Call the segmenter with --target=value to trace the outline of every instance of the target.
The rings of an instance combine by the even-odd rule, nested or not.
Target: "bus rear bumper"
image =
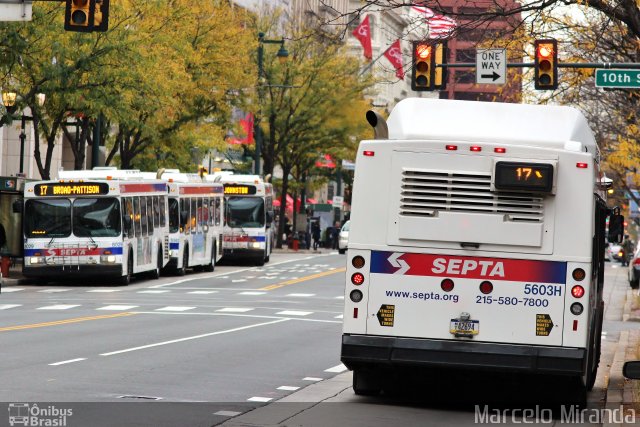
[[[579,348],[566,348],[526,345],[497,344],[493,343],[452,341],[443,340],[354,335],[344,334],[342,338],[341,361],[350,369],[355,369],[375,367],[398,368],[411,366],[429,368],[454,368],[479,369],[497,371],[513,371],[528,373],[581,376],[585,370],[586,350]]]
[[[264,256],[264,249],[260,248],[261,249],[223,249],[223,258],[232,259],[237,259],[258,258]]]
[[[23,276],[30,278],[46,278],[69,277],[118,277],[123,275],[121,264],[82,264],[80,265],[57,265],[25,266],[23,268]]]

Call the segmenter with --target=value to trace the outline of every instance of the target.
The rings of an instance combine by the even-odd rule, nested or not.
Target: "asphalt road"
[[[0,365],[0,402],[67,402],[67,407],[76,407],[74,418],[66,421],[80,423],[88,409],[111,408],[105,425],[116,425],[113,416],[126,414],[131,405],[117,405],[112,402],[173,402],[186,405],[174,417],[146,415],[141,425],[213,425],[235,414],[283,397],[307,385],[333,376],[345,370],[339,360],[345,257],[337,254],[273,254],[271,262],[263,267],[219,265],[213,273],[193,273],[183,277],[163,277],[159,280],[138,280],[126,288],[108,285],[88,286],[82,283],[35,286],[17,286],[4,288],[0,297],[0,338],[2,345],[2,361]],[[191,402],[209,402],[208,406],[187,404]],[[82,402],[99,402],[95,405],[82,405]],[[83,418],[95,425],[95,418]],[[144,406],[135,405],[134,414]],[[7,421],[0,415],[0,426]]]

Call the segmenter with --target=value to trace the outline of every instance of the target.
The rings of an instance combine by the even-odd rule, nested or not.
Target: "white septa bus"
[[[133,274],[148,273],[151,278],[158,278],[169,257],[169,243],[167,213],[167,184],[159,180],[143,180],[139,171],[110,168],[97,168],[85,171],[59,171],[59,180],[29,182],[25,185],[23,214],[24,256],[23,274],[27,277],[50,279],[81,277],[91,279],[114,277],[123,285],[129,284]]]
[[[169,237],[170,259],[166,268],[176,272],[180,275],[184,275],[187,268],[201,269],[209,272],[214,271],[216,263],[221,259],[222,255],[223,226],[222,215],[224,203],[223,188],[222,184],[213,182],[207,182],[197,174],[181,173],[177,170],[170,169],[158,174],[161,179],[167,182],[168,187],[169,223]]]
[[[357,394],[377,393],[396,371],[421,369],[478,369],[564,376],[577,385],[580,400],[593,385],[599,361],[603,306],[602,294],[604,262],[606,206],[599,165],[599,150],[585,118],[578,110],[569,107],[508,104],[411,98],[397,103],[387,122],[371,111],[366,115],[376,132],[376,140],[361,141],[357,154],[346,277],[345,304],[341,359],[354,373],[353,387]]]
[[[223,184],[225,197],[225,220],[223,238],[223,258],[228,259],[251,259],[260,266],[269,261],[274,245],[273,215],[273,203],[274,193],[272,184],[264,181],[259,175],[248,175],[218,174],[209,178]]]

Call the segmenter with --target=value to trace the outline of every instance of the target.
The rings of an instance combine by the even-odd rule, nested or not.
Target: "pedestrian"
[[[311,231],[313,242],[313,250],[317,250],[320,243],[320,227],[318,222],[317,221],[313,221],[311,227]]]
[[[622,261],[622,265],[628,265],[629,261],[632,257],[633,256],[634,246],[628,234],[625,234],[624,239],[622,243],[623,254]]]
[[[338,244],[340,229],[340,222],[336,221],[331,231],[332,237],[332,249],[338,249]]]

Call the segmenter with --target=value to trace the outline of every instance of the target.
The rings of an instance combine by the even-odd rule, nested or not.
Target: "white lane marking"
[[[138,291],[137,293],[141,293],[156,294],[166,293],[171,292],[168,290],[146,290],[142,291]]]
[[[243,313],[254,310],[253,308],[230,307],[229,307],[225,308],[224,308],[217,310],[215,311],[217,312],[236,313]]]
[[[233,411],[226,411],[223,410],[216,412],[212,415],[216,415],[228,417],[234,417],[241,414],[241,412]]]
[[[71,363],[80,361],[87,360],[86,358],[77,358],[75,359],[68,360],[47,364],[50,366],[56,366]]]
[[[244,291],[246,292],[241,292],[237,294],[239,295],[262,295],[266,294],[266,292],[254,291]]]
[[[311,297],[316,295],[317,294],[303,293],[294,293],[286,295],[288,297]]]
[[[99,310],[120,311],[128,310],[139,307],[140,306],[134,305],[109,305],[102,307],[96,309]]]
[[[233,283],[245,282],[248,280],[244,279],[234,279],[230,281]]]
[[[241,317],[256,319],[280,319],[293,320],[301,322],[326,323],[331,323],[339,325],[343,325],[343,321],[339,320],[331,320],[307,318],[287,317],[263,315],[229,313],[207,312],[183,312],[179,313],[173,312],[143,311],[133,311],[133,313],[138,314],[170,315],[183,315],[190,316],[188,315],[203,316],[218,316]]]
[[[188,292],[188,294],[209,294],[218,293],[218,291],[190,291],[192,292]]]
[[[343,364],[341,364],[325,370],[324,372],[336,373],[340,373],[346,371],[347,369],[345,365]]]
[[[287,386],[281,386],[277,388],[278,390],[289,391],[295,391],[299,389],[301,387]]]
[[[306,381],[316,382],[324,380],[322,379],[324,378],[310,377],[306,377],[301,380]]]
[[[1,304],[0,306],[0,310],[4,310],[21,306],[23,304]]]
[[[70,291],[73,289],[62,289],[54,288],[52,289],[47,289],[38,291],[36,292],[43,293],[54,293]]]
[[[163,311],[178,312],[182,312],[194,309],[197,307],[179,306],[168,306],[161,308],[155,310],[158,311]]]
[[[2,293],[15,292],[26,290],[23,288],[4,288],[3,290],[2,288]]]
[[[96,289],[94,290],[88,290],[85,292],[92,293],[110,293],[123,291],[120,289]]]
[[[256,402],[268,402],[272,400],[272,398],[262,397],[252,397],[248,399],[247,400],[247,401]]]
[[[47,306],[36,308],[39,310],[64,310],[76,307],[78,307],[81,305],[68,305],[60,304],[62,305],[57,305]]]
[[[343,319],[343,315],[342,314],[340,315],[333,317],[336,319]]]
[[[105,353],[100,354],[100,356],[109,356],[129,352],[150,348],[165,345],[171,344],[218,335],[240,331],[257,327],[269,325],[284,322],[291,319],[279,319],[273,321],[260,323],[224,330],[177,339],[131,348]]]
[[[312,312],[304,311],[284,310],[286,311],[277,312],[276,314],[280,315],[291,316],[306,316],[314,313]]]
[[[342,295],[343,296],[339,296],[335,297],[335,299],[344,300],[344,296]]]

